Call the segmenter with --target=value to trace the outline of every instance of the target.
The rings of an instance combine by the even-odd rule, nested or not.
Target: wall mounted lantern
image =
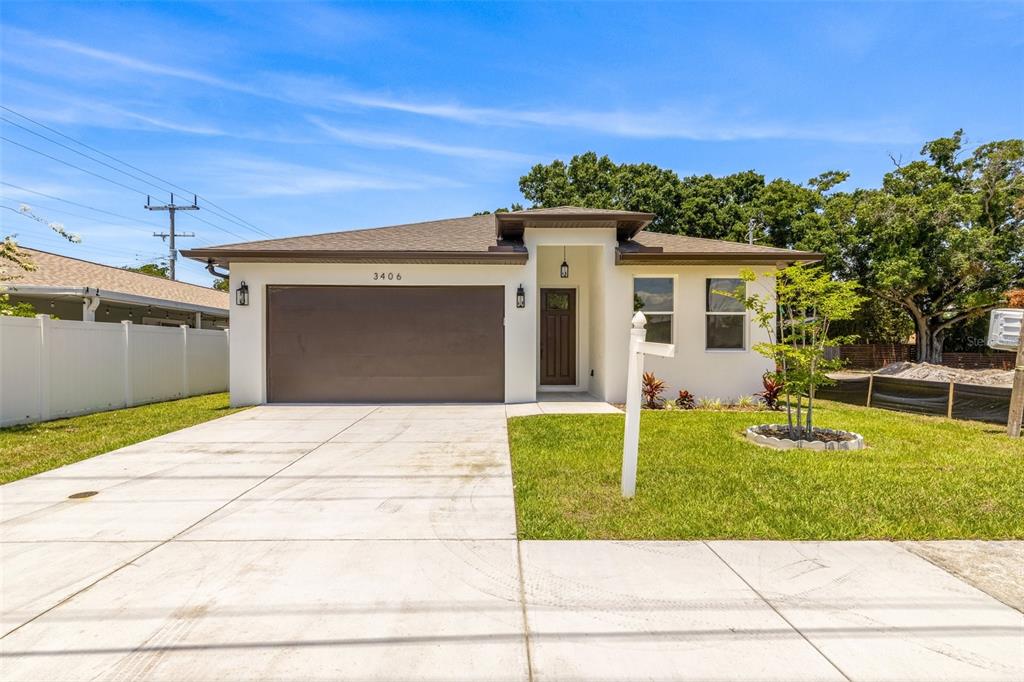
[[[560,278],[569,278],[569,266],[566,259],[566,250],[563,245],[563,261],[560,267]]]
[[[249,303],[249,290],[245,281],[242,281],[236,292],[236,304],[239,306],[247,306]]]
[[[525,298],[525,292],[523,286],[519,285],[516,292],[516,307],[521,309],[524,308],[526,303]]]

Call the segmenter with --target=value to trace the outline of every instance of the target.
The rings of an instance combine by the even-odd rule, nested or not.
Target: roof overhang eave
[[[157,307],[164,309],[186,311],[226,317],[230,312],[228,308],[221,308],[146,296],[89,287],[73,287],[54,285],[20,285],[16,283],[7,283],[2,288],[4,292],[17,296],[36,296],[56,298],[98,298],[102,301],[134,305]]]
[[[617,239],[622,240],[631,239],[655,219],[656,214],[624,211],[598,214],[588,213],[531,214],[530,212],[509,212],[495,213],[495,236],[500,239],[522,239],[523,231],[526,227],[541,228],[558,228],[560,223],[613,223],[617,233]]]

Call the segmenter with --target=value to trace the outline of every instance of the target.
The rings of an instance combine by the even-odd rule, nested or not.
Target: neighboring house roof
[[[528,254],[521,240],[524,227],[578,228],[615,228],[619,244],[618,263],[657,262],[661,263],[726,261],[731,262],[766,262],[821,259],[819,254],[730,242],[642,231],[653,218],[654,214],[604,209],[590,209],[565,206],[430,221],[408,224],[222,245],[181,251],[186,257],[227,266],[232,262],[288,261],[293,262],[327,262],[482,263],[519,264],[527,262]]]
[[[16,279],[1,283],[13,293],[38,294],[75,292],[80,295],[98,295],[102,298],[117,299],[129,302],[136,301],[156,305],[164,301],[170,307],[228,314],[230,298],[228,294],[211,288],[162,278],[25,247],[19,245],[19,250],[25,252],[36,269],[16,272]]]

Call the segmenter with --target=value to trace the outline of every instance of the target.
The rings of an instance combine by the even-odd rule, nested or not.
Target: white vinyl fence
[[[128,321],[117,323],[53,320],[45,314],[34,318],[0,317],[0,426],[34,422],[228,390],[228,331],[136,325]]]

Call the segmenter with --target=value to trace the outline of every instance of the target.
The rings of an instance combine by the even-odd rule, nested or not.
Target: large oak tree
[[[570,205],[652,212],[656,215],[649,230],[715,239],[746,240],[751,229],[758,243],[786,247],[802,245],[806,238],[817,233],[829,192],[847,177],[845,173],[829,172],[802,185],[781,178],[766,183],[764,176],[751,170],[720,177],[709,175],[680,177],[673,171],[647,163],[617,164],[607,157],[588,152],[574,157],[567,163],[561,160],[536,165],[520,179],[520,190],[534,208]]]
[[[937,139],[922,146],[922,159],[898,166],[885,175],[881,189],[861,190],[835,199],[816,245],[830,254],[829,262],[839,275],[860,281],[864,288],[879,298],[907,311],[915,322],[918,361],[941,363],[944,338],[950,329],[1005,304],[1007,291],[1024,283],[1024,140],[1015,139],[978,145],[971,153],[964,152],[962,130],[950,137]]]

